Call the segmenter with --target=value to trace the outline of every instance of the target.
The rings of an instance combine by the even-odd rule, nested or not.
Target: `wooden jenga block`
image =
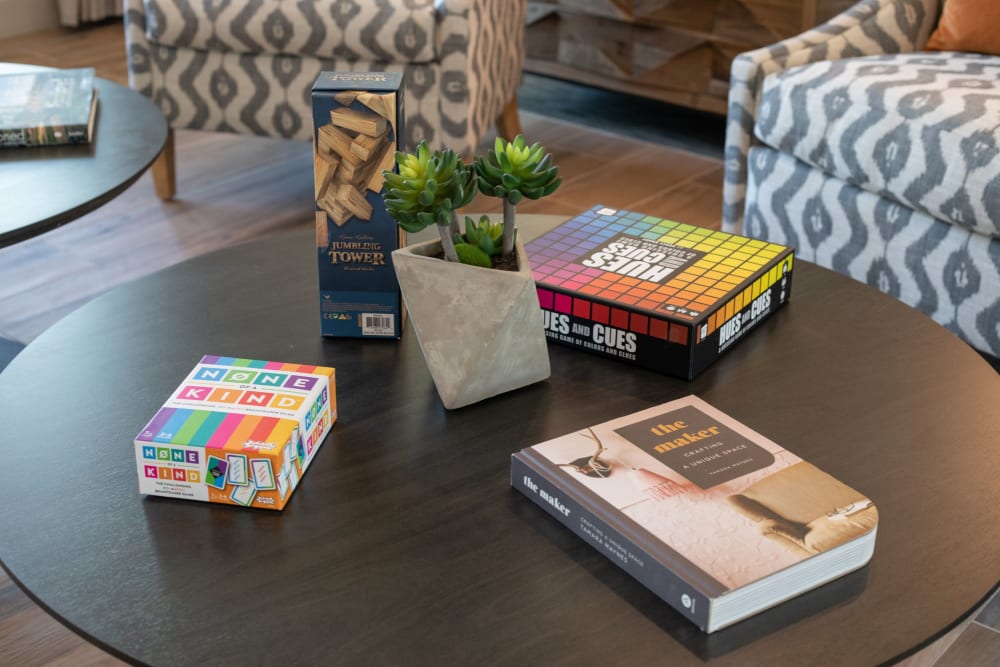
[[[390,120],[394,118],[394,106],[391,114],[387,101],[388,98],[394,98],[395,94],[379,94],[366,92],[358,94],[356,99],[361,103],[385,119]]]
[[[334,155],[339,157],[342,161],[355,163],[361,160],[351,152],[351,147],[354,137],[346,132],[331,125],[324,125],[318,128],[318,140],[320,152]]]
[[[377,136],[386,133],[386,119],[378,115],[373,115],[354,109],[342,107],[330,111],[331,123],[338,127],[373,136]]]
[[[359,172],[363,166],[363,162],[359,162],[349,163],[345,162],[342,167],[338,171],[336,182],[339,184],[353,182]]]
[[[323,196],[332,181],[339,164],[337,157],[331,154],[325,155],[318,153],[314,153],[314,182],[315,200],[319,201]]]
[[[377,153],[381,143],[385,141],[385,134],[374,136],[359,134],[352,143],[351,148],[352,152],[363,160],[367,161],[371,159],[373,154]]]
[[[346,223],[351,216],[350,211],[345,207],[343,203],[337,200],[335,188],[330,188],[324,196],[323,200],[320,203],[321,206],[338,227]]]
[[[328,244],[327,213],[323,210],[315,211],[315,237],[317,248],[326,248]]]
[[[368,190],[375,192],[381,192],[384,182],[383,171],[391,171],[394,167],[395,157],[391,142],[385,142],[382,147],[382,155],[375,162],[377,165],[366,186]]]
[[[379,167],[379,163],[377,159],[372,159],[364,163],[355,170],[353,178],[346,181],[362,192],[366,189],[367,184],[371,179],[375,171]]]
[[[350,106],[359,95],[360,91],[342,91],[334,94],[334,99],[340,104],[344,106]]]
[[[383,116],[387,119],[391,126],[393,134],[396,135],[397,131],[396,125],[397,105],[396,95],[392,94],[387,94],[385,95],[380,95],[381,103],[385,110],[385,115]]]
[[[365,195],[350,184],[342,184],[337,191],[337,201],[339,202],[359,219],[366,220],[371,220],[372,207],[365,198]]]

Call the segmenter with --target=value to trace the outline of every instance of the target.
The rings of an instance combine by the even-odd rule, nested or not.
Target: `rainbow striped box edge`
[[[283,509],[330,431],[337,417],[334,369],[329,367],[205,355],[134,439],[140,494],[276,510]]]
[[[634,212],[597,205],[526,244],[549,340],[688,380],[695,377],[784,304],[790,296],[795,251],[789,247]]]

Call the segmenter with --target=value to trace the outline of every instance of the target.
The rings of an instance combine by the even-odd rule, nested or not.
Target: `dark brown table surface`
[[[95,133],[91,143],[61,146],[0,148],[0,248],[51,230],[73,220],[113,199],[141,176],[163,149],[167,133],[166,120],[154,104],[138,92],[97,77],[98,105]],[[0,75],[39,68],[10,63],[0,63]]]
[[[312,232],[308,230],[258,241],[183,263],[103,295],[57,324],[28,346],[1,375],[0,557],[9,574],[41,605],[93,642],[128,660],[158,665],[219,664],[564,664],[872,665],[904,656],[948,630],[987,598],[1000,577],[1000,539],[1000,378],[975,353],[938,325],[887,296],[804,261],[797,263],[791,302],[693,382],[677,380],[563,347],[551,346],[552,379],[455,412],[443,410],[411,329],[401,342],[321,339]],[[874,559],[863,569],[711,636],[704,634],[508,485],[510,454],[518,448],[693,392],[873,498],[881,514]],[[336,366],[339,421],[283,514],[138,496],[132,438],[204,353]]]

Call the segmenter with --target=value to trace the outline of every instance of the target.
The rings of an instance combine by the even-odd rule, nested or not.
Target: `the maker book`
[[[695,396],[689,396],[528,447],[512,456],[511,484],[706,632],[718,630],[866,565],[873,554],[878,516],[875,506],[868,498]]]

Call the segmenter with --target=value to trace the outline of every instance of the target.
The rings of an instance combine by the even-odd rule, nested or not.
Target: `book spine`
[[[630,539],[620,530],[600,518],[580,501],[571,490],[545,471],[531,464],[529,458],[515,453],[512,457],[511,486],[529,498],[577,535],[703,630],[708,631],[711,600],[700,592],[653,555]]]
[[[89,143],[90,139],[88,125],[72,125],[62,126],[60,135],[55,135],[55,128],[51,126],[35,127],[29,128],[0,130],[0,147],[24,147],[47,146]]]

